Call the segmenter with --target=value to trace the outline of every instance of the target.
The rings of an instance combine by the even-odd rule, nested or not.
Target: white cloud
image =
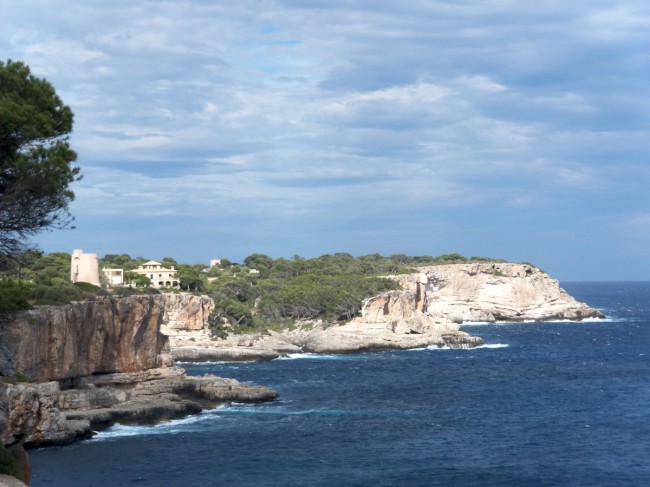
[[[481,92],[494,93],[499,93],[509,90],[506,86],[495,82],[487,76],[481,75],[475,75],[473,76],[462,76],[458,78],[458,82],[462,85],[468,87],[469,89]]]
[[[513,1],[481,2],[353,2],[282,0],[271,2],[244,0],[236,3],[127,1],[96,3],[70,0],[63,6],[49,2],[28,0],[7,3],[0,43],[7,57],[25,60],[39,76],[46,76],[76,113],[73,141],[85,178],[79,185],[75,212],[108,213],[125,217],[150,214],[176,215],[237,213],[244,222],[248,214],[291,215],[297,219],[318,215],[383,214],[399,210],[413,218],[425,218],[439,210],[459,208],[531,208],[547,206],[555,195],[587,198],[600,190],[605,201],[630,180],[625,189],[645,190],[650,176],[633,168],[644,166],[650,146],[648,137],[647,38],[648,10],[641,1],[623,0],[607,11],[587,0],[568,3],[555,0],[528,5]]]
[[[650,11],[646,5],[640,6],[626,6],[622,5],[617,7],[604,10],[597,10],[587,15],[583,22],[585,27],[584,35],[605,41],[624,41],[628,39],[633,39],[638,40],[646,37],[648,29],[650,29]]]
[[[585,100],[585,99],[582,95],[574,93],[564,93],[553,96],[545,96],[539,97],[534,100],[537,104],[544,106],[553,108],[560,111],[564,111],[582,113],[588,113],[597,111],[596,107]]]

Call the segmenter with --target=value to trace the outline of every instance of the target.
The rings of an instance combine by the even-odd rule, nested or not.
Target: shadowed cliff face
[[[132,296],[127,298],[116,299],[109,297],[100,297],[92,301],[77,302],[62,306],[42,306],[19,315],[0,329],[0,340],[6,352],[12,356],[13,369],[35,380],[72,380],[76,378],[96,374],[140,371],[163,366],[168,348],[167,337],[159,332],[163,316],[165,300],[163,296]]]
[[[153,421],[183,416],[226,401],[251,402],[271,400],[278,396],[274,391],[212,376],[186,377],[182,369],[171,367],[168,338],[160,332],[162,322],[185,321],[190,327],[206,321],[213,302],[209,298],[179,295],[156,295],[121,298],[102,297],[91,301],[77,302],[62,306],[44,306],[9,317],[0,323],[0,375],[11,375],[16,372],[37,380],[51,382],[0,384],[0,438],[5,444],[31,447],[64,444],[90,436],[95,425],[107,425],[117,421]]]

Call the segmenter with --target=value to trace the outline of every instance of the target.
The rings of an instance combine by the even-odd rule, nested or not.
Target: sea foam
[[[105,430],[97,432],[90,441],[103,441],[117,438],[134,436],[157,435],[181,433],[195,428],[202,423],[206,421],[211,421],[228,406],[222,405],[218,407],[210,410],[205,410],[198,414],[188,416],[184,418],[160,423],[152,425],[133,425],[115,424]]]
[[[344,357],[341,355],[328,354],[308,353],[292,353],[285,356],[281,356],[276,360],[286,360],[307,359],[330,360],[339,360]]]

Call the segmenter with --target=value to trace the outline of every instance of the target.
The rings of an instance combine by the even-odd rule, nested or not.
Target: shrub
[[[84,282],[77,282],[73,285],[83,293],[96,294],[101,288],[92,284]]]
[[[30,288],[24,283],[14,281],[13,279],[4,279],[0,281],[0,312],[10,312],[24,309],[28,309],[31,307],[28,301],[30,297]]]
[[[20,479],[20,474],[14,458],[12,454],[5,448],[2,442],[0,442],[0,474],[12,476]]]

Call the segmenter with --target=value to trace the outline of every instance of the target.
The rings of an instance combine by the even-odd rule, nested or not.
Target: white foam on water
[[[602,318],[590,317],[592,318],[587,318],[580,320],[574,320],[562,319],[552,320],[534,321],[536,320],[525,321],[526,323],[530,322],[537,323],[577,323],[592,322],[601,323],[614,322],[615,320],[610,317],[606,318]]]
[[[612,322],[617,321],[610,317],[602,318],[591,317],[580,320],[557,319],[555,320],[535,320],[531,319],[516,321],[506,321],[484,322],[464,322],[459,326],[464,327],[478,326],[495,325],[501,326],[535,323],[543,324],[544,323],[583,323],[588,322],[603,323]]]
[[[611,317],[601,318],[591,317],[593,318],[586,318],[581,321],[586,322],[612,322],[617,321]]]
[[[285,360],[308,359],[331,360],[341,359],[340,355],[327,354],[309,353],[292,353],[285,356],[282,356],[275,360]]]
[[[184,418],[169,421],[151,425],[126,425],[117,423],[105,430],[97,432],[90,441],[102,441],[114,438],[137,436],[172,434],[182,432],[187,430],[206,421],[212,421],[214,417],[217,417],[219,412],[221,412],[228,406],[222,405],[210,410],[205,410],[198,414],[188,416]]]
[[[472,347],[454,348],[447,346],[439,347],[436,345],[431,345],[426,348],[418,349],[413,350],[452,350],[456,351],[463,350],[489,349],[505,348],[510,346],[507,344],[496,343],[498,344],[484,344],[476,347]]]
[[[223,361],[175,361],[174,364],[177,365],[214,365],[229,364],[233,362]]]

